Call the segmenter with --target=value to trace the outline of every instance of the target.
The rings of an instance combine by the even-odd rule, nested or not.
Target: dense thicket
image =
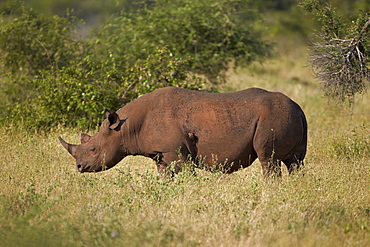
[[[311,47],[312,64],[324,82],[326,93],[340,99],[352,98],[356,93],[366,91],[368,74],[368,33],[361,32],[368,18],[367,14],[361,14],[358,9],[369,11],[370,1],[332,0],[330,5],[316,0],[307,0],[302,6],[309,12],[314,13],[318,22],[313,21],[309,16],[304,16],[294,0],[177,0],[138,1],[130,0],[81,1],[31,0],[25,2],[11,0],[0,3],[1,18],[0,27],[0,64],[2,68],[0,82],[0,118],[3,124],[17,124],[38,129],[46,129],[56,125],[75,126],[82,128],[96,127],[102,119],[104,108],[115,109],[143,94],[164,86],[178,86],[201,90],[205,79],[214,86],[224,81],[225,72],[231,65],[244,66],[255,60],[262,60],[272,53],[272,47],[265,39],[284,41],[290,39],[308,40],[313,30],[322,28],[324,35],[319,35],[318,43]],[[313,3],[321,3],[320,7],[315,9]],[[357,51],[349,56],[345,59],[349,51]],[[340,77],[333,77],[329,73],[337,73]],[[326,53],[336,59],[327,59]],[[331,66],[343,62],[343,66]],[[326,49],[334,46],[333,52]],[[342,74],[338,73],[343,71],[351,72]],[[342,19],[336,19],[335,13]],[[342,28],[336,33],[335,28]]]
[[[250,5],[250,0],[204,0],[200,1],[190,0],[177,1],[159,0],[154,2],[139,2],[132,6],[131,11],[123,11],[112,16],[81,39],[77,39],[76,27],[82,22],[69,14],[62,17],[57,15],[43,15],[18,3],[6,7],[2,16],[3,23],[0,27],[0,47],[2,54],[0,62],[3,66],[5,75],[2,79],[2,86],[6,92],[8,107],[5,107],[8,122],[21,123],[27,127],[40,128],[48,128],[60,124],[67,126],[89,127],[96,126],[100,120],[104,108],[117,108],[143,94],[164,86],[178,86],[196,89],[202,88],[202,80],[198,76],[202,75],[212,83],[218,83],[223,81],[224,72],[228,69],[230,64],[243,65],[255,60],[261,60],[269,54],[269,45],[261,38],[262,34],[258,29],[256,23],[260,18]]]

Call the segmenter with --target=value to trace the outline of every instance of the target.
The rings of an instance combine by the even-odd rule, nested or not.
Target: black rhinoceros
[[[190,159],[197,165],[214,170],[230,173],[249,166],[258,158],[261,163],[264,176],[280,175],[281,171],[280,167],[281,161],[286,165],[290,173],[301,166],[306,153],[307,141],[307,124],[305,116],[299,105],[294,102],[282,93],[272,92],[257,88],[253,88],[231,93],[211,93],[172,87],[166,87],[144,95],[115,112],[105,111],[106,118],[101,124],[99,132],[93,136],[81,133],[81,145],[69,144],[59,137],[62,144],[76,160],[78,172],[97,172],[111,168],[128,155],[142,155],[154,159],[157,163],[159,174],[169,174],[169,165],[174,163],[174,172],[179,172],[184,161]]]

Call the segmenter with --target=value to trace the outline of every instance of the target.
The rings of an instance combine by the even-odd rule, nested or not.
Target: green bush
[[[4,112],[7,112],[6,123],[37,129],[49,129],[54,126],[59,125],[83,128],[95,128],[101,120],[105,108],[116,109],[144,94],[166,86],[176,86],[194,89],[202,89],[203,81],[198,75],[206,76],[212,83],[222,81],[225,72],[232,62],[237,66],[262,58],[268,54],[268,45],[262,40],[260,32],[254,27],[258,17],[249,7],[250,0],[221,0],[213,1],[207,0],[197,1],[193,0],[177,1],[159,0],[153,3],[140,2],[132,7],[134,11],[120,14],[104,24],[83,40],[77,40],[75,35],[77,19],[69,14],[64,17],[56,16],[46,17],[31,9],[27,9],[21,4],[9,5],[2,17],[3,25],[0,25],[0,49],[3,54],[0,63],[4,65],[5,78],[2,88],[10,101]],[[22,94],[14,94],[15,91],[22,91]],[[10,98],[7,92],[15,96]]]
[[[225,72],[233,61],[236,66],[242,66],[256,60],[260,60],[268,56],[270,46],[262,39],[260,30],[255,25],[260,18],[250,6],[252,1],[248,0],[175,0],[158,0],[149,4],[142,3],[135,7],[136,11],[128,13],[124,12],[104,24],[102,28],[98,30],[97,41],[101,44],[97,51],[103,59],[108,55],[115,57],[121,67],[131,66],[138,58],[143,59],[153,52],[158,46],[166,46],[175,57],[182,58],[193,58],[187,68],[194,73],[205,75],[212,83],[223,81]]]
[[[58,70],[58,76],[49,71],[44,71],[41,75],[34,78],[30,82],[35,89],[32,94],[29,94],[26,100],[14,104],[11,119],[17,119],[18,123],[26,127],[48,129],[59,124],[66,126],[77,126],[81,128],[85,128],[94,127],[101,120],[103,108],[113,105],[117,105],[117,88],[106,80],[98,80],[94,71],[84,69],[79,62],[71,65],[72,66]]]
[[[31,9],[27,9],[18,2],[13,5],[8,5],[2,16],[5,23],[0,29],[0,49],[2,52],[2,62],[5,72],[27,76],[32,76],[37,75],[42,71],[52,71],[69,65],[70,61],[78,59],[81,55],[81,49],[82,43],[74,39],[76,27],[77,19],[68,13],[65,17],[54,16],[50,17],[46,17]]]
[[[69,67],[58,70],[56,74],[49,71],[42,72],[42,75],[36,77],[29,82],[35,89],[32,94],[28,94],[27,100],[15,103],[12,107],[12,113],[9,118],[14,122],[27,127],[35,129],[42,129],[46,130],[59,125],[83,128],[96,128],[103,119],[103,112],[105,108],[116,110],[125,104],[146,93],[165,86],[177,86],[194,89],[198,89],[202,87],[200,79],[189,77],[184,71],[183,66],[186,66],[187,60],[174,59],[170,53],[165,49],[161,49],[156,53],[151,55],[146,59],[137,61],[134,65],[126,71],[127,77],[121,78],[117,80],[114,68],[110,72],[104,65],[94,65],[87,57],[85,61],[73,63]],[[120,85],[116,81],[121,81]]]
[[[136,61],[134,65],[127,70],[126,77],[123,77],[120,86],[121,97],[124,103],[129,102],[138,97],[148,92],[151,92],[157,89],[168,86],[174,86],[197,90],[203,88],[203,80],[199,77],[194,76],[187,74],[188,66],[191,60],[190,58],[186,59],[175,58],[171,52],[165,47],[157,49],[156,53],[150,55],[145,59],[140,59]]]
[[[31,118],[30,121],[26,120],[31,117],[24,113],[17,115],[17,111],[27,111],[30,107],[29,103],[34,106],[36,102],[31,100],[40,90],[40,86],[35,82],[49,73],[57,77],[57,70],[71,66],[71,62],[80,60],[84,51],[84,42],[75,40],[76,23],[78,23],[77,19],[68,13],[63,17],[57,16],[47,17],[39,13],[32,9],[25,8],[22,2],[15,1],[15,3],[7,5],[1,16],[0,34],[1,70],[1,109],[0,120],[6,118],[14,124],[22,123],[28,123],[34,127],[35,124]],[[45,88],[42,88],[41,92],[45,92],[47,88],[57,87],[54,85],[48,85],[44,84]],[[54,83],[54,80],[49,80],[48,84]],[[28,112],[32,116],[35,111]],[[47,91],[47,95],[53,93]]]

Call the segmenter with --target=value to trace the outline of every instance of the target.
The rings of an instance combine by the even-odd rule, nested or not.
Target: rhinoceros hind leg
[[[300,159],[295,156],[293,156],[288,159],[282,161],[286,166],[288,170],[289,174],[291,174],[297,171],[301,170],[304,165],[303,159]]]
[[[266,178],[277,178],[281,177],[281,161],[273,158],[274,157],[268,158],[263,158],[259,157],[259,159],[261,163],[263,175]]]

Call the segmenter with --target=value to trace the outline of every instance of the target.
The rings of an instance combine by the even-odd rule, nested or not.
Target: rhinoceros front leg
[[[155,158],[155,160],[157,164],[157,168],[159,175],[163,176],[164,178],[173,177],[175,173],[176,174],[180,172],[181,172],[181,167],[180,163],[182,162],[177,153],[173,152],[169,153],[164,153],[158,154]]]

